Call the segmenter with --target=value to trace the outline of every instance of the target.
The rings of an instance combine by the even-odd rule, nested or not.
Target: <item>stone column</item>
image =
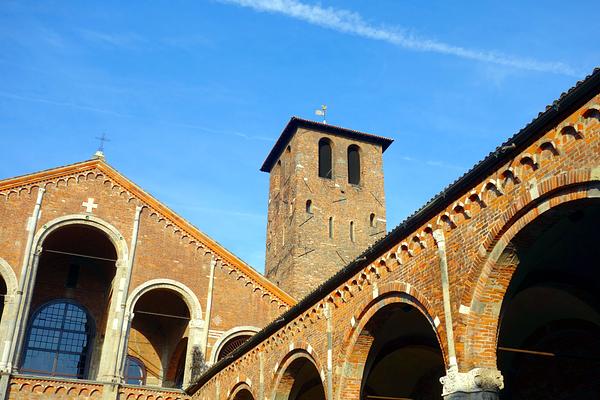
[[[129,322],[127,314],[129,310],[125,310],[127,301],[137,246],[141,212],[144,206],[137,206],[135,211],[132,230],[132,234],[128,258],[124,260],[119,259],[116,263],[117,269],[113,285],[113,294],[109,310],[109,315],[107,319],[107,328],[105,332],[105,338],[103,343],[98,374],[98,380],[106,382],[121,383],[122,379],[122,369],[127,352],[126,351]],[[123,353],[123,346],[125,349]]]
[[[475,368],[467,372],[460,372],[455,368],[451,367],[447,372],[446,376],[439,379],[443,386],[443,396],[445,400],[498,400],[500,390],[504,387],[502,374],[499,370],[487,368]]]
[[[183,388],[188,387],[197,376],[193,376],[191,372],[200,373],[199,369],[200,365],[194,365],[194,363],[206,363],[206,355],[202,353],[203,360],[199,359],[200,355],[204,329],[204,321],[191,319],[189,323],[188,328],[188,343],[186,353],[185,366],[183,384]]]
[[[29,309],[36,274],[42,247],[38,245],[35,250],[34,238],[41,212],[41,207],[45,191],[45,188],[38,188],[37,199],[31,216],[28,220],[26,228],[27,234],[27,240],[23,258],[23,262],[19,279],[19,288],[15,296],[14,313],[14,319],[11,319],[8,327],[5,346],[2,363],[4,364],[6,369],[16,371],[22,343],[26,328]]]
[[[120,381],[115,367],[118,363],[117,359],[121,330],[121,322],[124,309],[124,300],[123,300],[127,276],[127,266],[123,259],[116,262],[116,272],[112,289],[113,295],[109,304],[107,322],[104,339],[100,350],[98,370],[96,379],[103,382],[112,383],[116,383]]]
[[[202,350],[205,360],[209,361],[208,360],[208,336],[211,318],[212,305],[212,301],[214,285],[216,262],[215,257],[211,257],[210,266],[210,272],[208,285],[206,306],[204,316],[205,327],[201,341]]]

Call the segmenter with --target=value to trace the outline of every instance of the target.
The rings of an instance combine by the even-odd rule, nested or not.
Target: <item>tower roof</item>
[[[382,146],[382,151],[385,151],[393,141],[393,139],[388,138],[328,124],[320,122],[308,120],[293,116],[283,130],[280,136],[271,150],[260,169],[262,172],[270,172],[272,168],[282,152],[293,136],[298,128],[304,128],[358,140],[365,142],[378,144]]]

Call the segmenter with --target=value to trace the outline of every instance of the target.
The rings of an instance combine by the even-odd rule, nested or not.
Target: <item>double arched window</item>
[[[81,379],[86,378],[94,332],[93,321],[85,309],[80,305],[68,300],[57,300],[44,305],[34,314],[29,327],[21,370],[23,372],[44,375],[76,378]]]
[[[318,145],[319,155],[319,167],[318,171],[319,177],[330,179],[332,178],[332,148],[331,141],[326,138],[321,138]]]

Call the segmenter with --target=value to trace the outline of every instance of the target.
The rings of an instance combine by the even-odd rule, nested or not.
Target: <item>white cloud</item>
[[[472,49],[454,45],[435,40],[419,37],[405,33],[400,29],[394,29],[375,26],[369,23],[358,13],[347,10],[303,3],[296,0],[219,0],[223,3],[234,4],[260,11],[280,14],[343,33],[351,34],[370,39],[382,41],[410,50],[428,52],[454,56],[466,59],[525,70],[554,73],[572,76],[578,76],[572,67],[562,62],[543,61],[530,58],[526,58],[509,55],[494,51]]]

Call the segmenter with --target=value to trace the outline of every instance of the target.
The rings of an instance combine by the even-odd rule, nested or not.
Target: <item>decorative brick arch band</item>
[[[513,206],[504,218],[494,226],[495,236],[487,240],[486,257],[481,263],[476,275],[472,279],[475,284],[470,299],[467,292],[463,298],[463,304],[470,304],[470,313],[462,318],[463,324],[459,324],[459,335],[463,334],[468,340],[464,347],[463,361],[461,366],[463,370],[479,367],[495,368],[499,321],[501,307],[512,277],[517,269],[518,261],[511,256],[510,245],[515,236],[527,226],[549,211],[561,205],[587,199],[596,199],[600,204],[600,183],[596,180],[563,186],[557,186],[553,191],[549,185],[544,196],[529,200],[524,196],[513,203],[522,207]]]
[[[445,346],[440,338],[444,336],[444,332],[438,318],[430,315],[431,306],[429,301],[410,284],[403,282],[391,282],[381,286],[381,293],[376,293],[371,300],[365,301],[357,307],[358,311],[351,319],[352,328],[345,337],[341,349],[344,359],[335,364],[341,366],[341,373],[338,377],[339,381],[335,386],[338,390],[334,397],[338,400],[359,398],[364,370],[373,339],[362,334],[366,326],[375,314],[384,307],[393,304],[407,304],[412,306],[420,312],[430,324],[444,359],[447,364]]]
[[[301,359],[305,359],[314,366],[320,378],[321,384],[325,393],[325,371],[321,368],[314,350],[312,346],[304,342],[296,344],[290,344],[290,350],[275,367],[275,376],[273,390],[271,400],[287,400],[291,390],[295,381],[294,377],[288,375],[288,369],[294,361]]]

